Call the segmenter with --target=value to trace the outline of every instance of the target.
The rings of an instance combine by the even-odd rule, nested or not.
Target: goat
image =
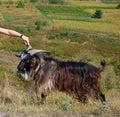
[[[35,90],[37,95],[40,93],[43,100],[45,99],[47,95],[51,92],[52,89],[56,89],[60,91],[70,95],[77,99],[79,101],[85,103],[87,102],[88,97],[92,97],[92,98],[101,100],[101,102],[105,103],[106,101],[105,96],[102,92],[100,86],[100,79],[101,75],[99,74],[104,70],[105,64],[105,60],[101,61],[100,66],[99,68],[96,67],[87,63],[83,62],[65,61],[61,61],[53,58],[47,57],[40,53],[48,53],[47,51],[43,50],[39,50],[31,49],[33,50],[28,50],[23,52],[21,55],[21,60],[17,68],[20,73],[23,77],[26,80],[32,77],[35,83]]]

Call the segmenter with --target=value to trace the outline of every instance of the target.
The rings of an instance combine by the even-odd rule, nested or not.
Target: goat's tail
[[[106,64],[105,60],[102,60],[100,64],[99,72],[100,71],[101,73],[104,69]]]

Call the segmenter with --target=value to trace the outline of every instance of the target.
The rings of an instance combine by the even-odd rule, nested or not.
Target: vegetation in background
[[[65,2],[65,0],[42,0],[44,4],[46,2],[52,4],[64,4]]]
[[[119,9],[120,9],[120,3],[119,3],[116,8]]]
[[[12,0],[8,0],[8,4],[14,4],[14,1]]]
[[[0,6],[2,4],[2,0],[0,0]]]
[[[17,8],[24,8],[25,6],[25,4],[23,0],[18,0],[17,3]]]
[[[39,30],[41,29],[41,26],[50,26],[51,24],[51,22],[47,20],[41,19],[40,20],[36,20],[35,22],[36,28],[34,29]]]
[[[40,21],[37,20],[35,23],[36,27],[35,29],[38,30],[40,30]]]
[[[32,3],[34,3],[38,1],[39,0],[28,0]]]
[[[92,18],[102,18],[103,13],[102,10],[96,10],[96,11],[92,16]]]
[[[73,6],[69,7],[70,6],[66,7],[54,6],[55,7],[50,6],[46,6],[40,5],[36,7],[41,11],[41,12],[49,14],[47,13],[64,13],[65,15],[65,13],[69,14],[70,12],[71,16],[73,14],[85,15],[89,15],[90,14],[83,9],[84,8],[76,7],[71,7]]]

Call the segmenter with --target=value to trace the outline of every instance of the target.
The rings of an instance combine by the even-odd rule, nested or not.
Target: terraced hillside
[[[119,101],[120,93],[120,19],[120,9],[115,8],[118,6],[119,2],[96,2],[91,0],[87,1],[73,0],[62,0],[62,4],[50,4],[48,1],[50,0],[21,0],[24,7],[19,9],[18,4],[19,0],[0,0],[0,25],[1,27],[13,29],[26,35],[29,36],[31,44],[34,47],[32,48],[43,49],[54,52],[51,56],[58,59],[68,61],[66,60],[81,61],[88,62],[96,66],[99,66],[99,62],[103,59],[105,59],[107,64],[105,69],[102,74],[101,83],[104,94],[105,93],[107,100],[109,104],[109,108],[105,110],[100,102],[94,101],[90,99],[88,104],[84,105],[78,102],[74,99],[62,93],[57,91],[53,91],[47,98],[45,104],[38,105],[38,103],[32,88],[33,81],[24,81],[18,76],[16,68],[19,60],[15,55],[22,51],[26,49],[26,48],[22,41],[14,37],[10,37],[0,34],[0,87],[0,116],[5,117],[7,116],[12,117],[25,117],[62,117],[60,116],[67,117],[65,116],[74,117],[89,117],[87,116],[96,117],[116,117],[120,116],[120,106],[119,108],[120,100]],[[97,10],[103,11],[102,18],[91,18],[96,11]]]

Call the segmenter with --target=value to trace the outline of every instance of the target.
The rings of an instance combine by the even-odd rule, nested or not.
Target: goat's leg
[[[100,90],[98,93],[98,97],[101,101],[103,103],[106,101],[105,96]]]
[[[78,100],[84,104],[88,103],[88,101],[87,97],[83,95],[84,96],[80,96],[79,98],[80,99]]]
[[[98,93],[98,97],[101,101],[106,109],[107,107],[108,109],[108,102],[107,104],[105,96],[100,90]]]
[[[42,93],[41,94],[41,98],[42,98],[41,102],[43,105],[46,100],[46,96],[48,96]]]
[[[81,102],[85,104],[89,101],[88,100],[86,96],[80,92],[76,92],[77,99]]]
[[[38,88],[36,84],[35,86],[35,90],[37,101],[38,106],[40,103],[41,105],[41,96],[39,90],[39,86]]]

